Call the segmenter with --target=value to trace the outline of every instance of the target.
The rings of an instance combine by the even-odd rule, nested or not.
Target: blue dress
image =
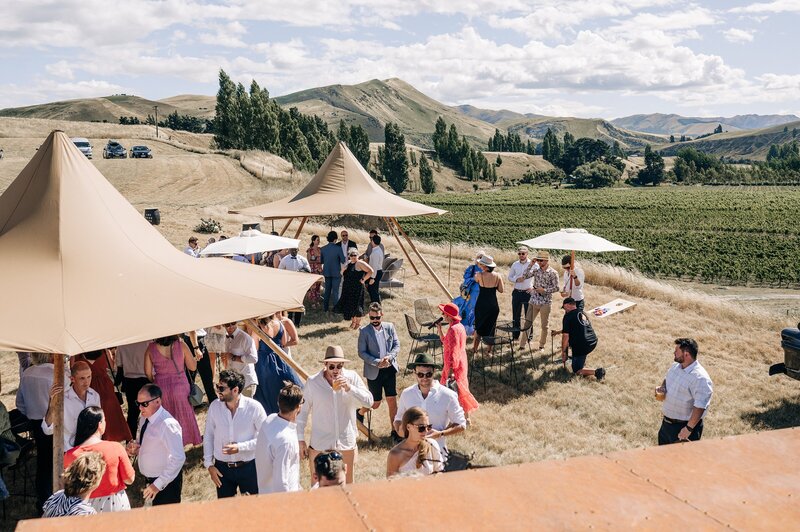
[[[462,286],[462,294],[466,293],[467,297],[461,296],[457,297],[453,301],[459,308],[462,321],[468,336],[472,335],[474,331],[475,308],[480,290],[480,287],[474,278],[475,274],[482,271],[475,263],[466,268],[463,276],[464,280]]]
[[[275,353],[263,340],[259,340],[258,351],[258,359],[255,365],[255,370],[259,381],[253,398],[261,403],[267,414],[279,413],[278,404],[278,398],[280,391],[284,386],[284,381],[288,381],[303,387],[302,382],[294,370]],[[285,331],[281,323],[278,333],[273,339],[276,344],[280,345]]]

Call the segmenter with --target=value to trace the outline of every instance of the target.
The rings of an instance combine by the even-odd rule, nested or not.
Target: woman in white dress
[[[413,407],[406,410],[402,418],[402,422],[407,438],[392,449],[389,454],[387,461],[387,479],[400,473],[414,473],[424,476],[444,471],[444,461],[438,442],[426,436],[432,429],[427,413],[419,407]]]

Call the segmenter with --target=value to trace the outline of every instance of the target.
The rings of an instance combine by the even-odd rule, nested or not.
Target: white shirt
[[[184,253],[195,258],[199,258],[200,256],[200,250],[199,245],[195,248],[191,248],[193,247],[186,245],[188,246],[184,249]]]
[[[350,241],[348,240],[346,241],[342,241],[340,245],[340,247],[341,247],[346,260],[347,262],[348,254],[349,249],[353,246],[350,246]],[[356,249],[358,248],[354,248],[352,249]]]
[[[71,385],[65,390],[63,402],[64,410],[63,420],[64,428],[63,432],[64,450],[71,449],[74,445],[74,438],[77,426],[77,420],[78,416],[83,409],[90,406],[95,406],[100,407],[100,397],[98,393],[90,387],[87,391],[85,402],[79,398]],[[48,435],[52,435],[54,431],[54,425],[48,425],[43,418],[41,426],[44,433]]]
[[[446,429],[452,422],[466,429],[466,421],[463,409],[459,404],[457,394],[434,379],[433,384],[426,398],[424,399],[417,383],[408,387],[401,394],[398,405],[398,410],[394,421],[401,421],[405,411],[412,407],[419,407],[426,411],[430,422],[434,430],[440,431]],[[443,435],[438,440],[441,448],[446,449],[446,439]]]
[[[373,248],[373,249],[369,256],[369,264],[373,269],[374,271],[372,275],[374,279],[378,271],[382,270],[383,266],[384,258],[384,253],[380,246],[378,246]]]
[[[278,269],[284,270],[288,270],[297,272],[303,269],[310,271],[310,266],[306,258],[298,254],[294,257],[290,254],[282,258],[279,264]]]
[[[242,361],[229,360],[229,367],[242,373],[245,378],[245,387],[258,383],[257,375],[255,371],[254,366],[258,359],[257,349],[253,338],[237,327],[233,334],[233,338],[225,337],[225,348],[226,352],[242,357]]]
[[[43,420],[49,405],[50,393],[54,378],[54,366],[51,362],[39,365],[31,366],[23,372],[16,398],[16,406],[20,412],[31,420]]]
[[[580,284],[579,286],[573,279],[571,293],[568,293],[567,297],[572,297],[576,301],[580,301],[584,299],[584,283],[585,275],[583,269],[579,267],[575,267],[575,273]],[[562,292],[570,292],[569,281],[569,271],[564,271],[562,278]]]
[[[533,284],[533,278],[531,277],[524,278],[522,282],[515,282],[517,278],[522,277],[526,270],[530,269],[532,272],[539,268],[539,264],[527,258],[524,263],[519,261],[520,260],[514,262],[509,269],[508,280],[514,283],[514,289],[519,290],[524,290],[526,291],[532,288]]]
[[[146,378],[144,367],[144,360],[149,341],[143,341],[116,347],[116,361],[117,367],[122,367],[125,378]]]
[[[669,369],[666,376],[666,386],[667,392],[662,408],[664,416],[678,420],[689,421],[694,407],[705,409],[700,419],[705,416],[713,394],[713,384],[706,370],[696,360],[684,369],[676,361]]]
[[[182,430],[179,423],[162,406],[149,418],[140,417],[136,440],[142,439],[138,457],[138,464],[141,474],[147,477],[156,479],[153,483],[157,489],[162,490],[179,475],[186,459],[182,437]],[[150,419],[143,438],[141,436],[141,429],[146,419]]]
[[[351,450],[355,448],[357,435],[356,410],[362,407],[371,407],[373,398],[361,378],[354,370],[341,369],[351,388],[348,393],[341,389],[335,392],[325,378],[323,370],[308,379],[304,392],[305,401],[297,418],[297,433],[299,441],[306,441],[305,430],[310,411],[315,410],[311,430],[310,446],[316,450]]]
[[[267,416],[263,406],[256,400],[240,395],[238,406],[233,415],[226,404],[219,400],[212,402],[208,408],[203,446],[204,452],[204,466],[207,468],[214,464],[214,459],[223,462],[246,462],[255,459],[256,438]],[[227,455],[222,453],[222,449],[227,443],[236,442],[239,450],[237,454]]]
[[[271,414],[267,419],[257,437],[256,450],[256,467],[258,479],[258,494],[282,492],[300,491],[300,457],[296,423],[287,421],[277,414]]]

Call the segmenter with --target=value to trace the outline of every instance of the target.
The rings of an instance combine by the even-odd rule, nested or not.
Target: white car
[[[92,146],[88,139],[79,137],[71,138],[71,140],[78,148],[88,159],[92,159]]]

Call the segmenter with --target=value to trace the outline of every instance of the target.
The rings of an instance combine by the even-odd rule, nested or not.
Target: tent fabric
[[[531,239],[518,242],[518,244],[524,245],[534,249],[549,249],[570,250],[586,252],[593,252],[634,251],[633,249],[622,246],[590,233],[584,229],[567,228]]]
[[[360,215],[382,217],[401,217],[423,215],[440,215],[448,212],[411,201],[390,193],[377,184],[343,142],[339,142],[329,155],[319,170],[305,188],[293,197],[282,199],[268,204],[229,211],[230,213],[257,216],[267,219],[336,215]]]
[[[251,230],[243,231],[236,237],[232,237],[210,244],[200,252],[200,256],[213,256],[238,254],[243,255],[249,255],[261,252],[265,252],[286,249],[299,248],[300,240],[294,239],[263,233],[252,228]]]
[[[54,131],[0,198],[0,290],[6,303],[0,308],[0,349],[74,354],[144,340],[300,306],[305,292],[320,276],[256,267],[220,258],[198,260],[179,251],[151,226],[85,157],[62,131]]]

